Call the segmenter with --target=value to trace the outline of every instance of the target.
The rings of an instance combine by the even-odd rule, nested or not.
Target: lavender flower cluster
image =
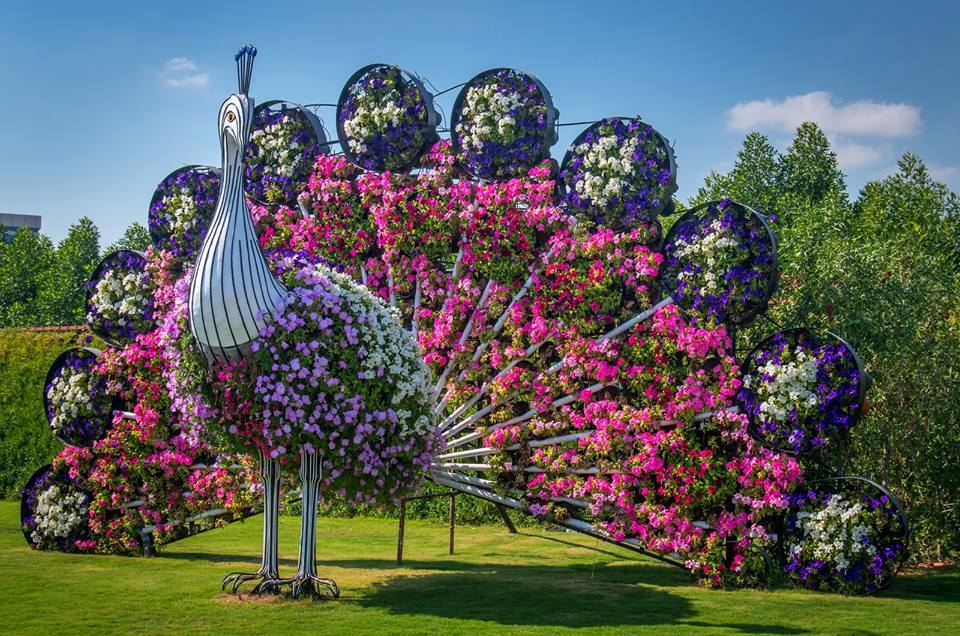
[[[284,104],[277,108],[268,105],[259,107],[255,114],[249,141],[244,151],[245,193],[257,202],[274,205],[294,202],[308,182],[316,155],[321,151],[320,140],[312,124],[305,113],[298,107],[291,108]]]
[[[846,478],[825,483],[835,485],[830,489],[812,489],[790,495],[784,535],[785,571],[796,583],[812,589],[831,590],[853,593],[873,592],[886,587],[897,573],[906,553],[907,530],[900,506],[885,490],[868,481],[855,478]]]
[[[571,146],[564,160],[560,175],[566,189],[563,201],[574,213],[614,228],[629,227],[640,221],[648,221],[670,206],[677,187],[671,149],[657,131],[637,118],[612,117],[601,120],[590,126]]]
[[[82,348],[72,348],[61,354],[50,369],[44,389],[44,407],[48,421],[56,437],[68,445],[86,447],[103,438],[111,426],[113,414],[114,398],[109,394],[106,377],[92,371],[97,362],[97,355],[93,350]]]
[[[176,171],[163,180],[156,189],[149,207],[148,224],[151,237],[157,247],[171,252],[175,258],[186,260],[199,250],[211,221],[215,209],[220,187],[220,175],[211,169],[202,167],[188,167]]]
[[[279,260],[290,295],[254,344],[255,359],[251,364],[252,412],[257,430],[244,430],[245,423],[229,422],[227,432],[233,436],[262,439],[271,454],[280,458],[299,446],[323,456],[322,488],[354,503],[394,501],[422,483],[439,443],[430,407],[430,375],[411,335],[401,324],[398,315],[348,276],[290,254]]]
[[[832,444],[850,429],[856,420],[860,406],[860,390],[861,374],[854,353],[841,341],[817,342],[803,330],[792,330],[774,334],[757,348],[746,362],[744,382],[738,396],[739,407],[751,420],[751,432],[764,444],[777,449],[803,453]]]
[[[458,99],[454,117],[455,124],[452,135],[457,160],[475,177],[491,180],[503,180],[525,176],[528,171],[548,156],[550,143],[555,140],[552,130],[548,129],[548,103],[540,84],[530,75],[511,69],[499,69],[475,78],[466,85]]]
[[[759,215],[739,204],[725,199],[688,211],[671,229],[664,246],[666,258],[663,269],[665,281],[675,300],[695,316],[721,323],[742,324],[762,309],[774,290],[777,269],[774,238]]]
[[[73,552],[89,548],[90,540],[87,512],[91,497],[75,485],[66,473],[55,471],[48,465],[38,470],[23,489],[21,495],[21,528],[29,544],[35,549],[58,550],[65,552]]]
[[[120,250],[110,254],[103,259],[86,285],[87,289],[87,306],[86,323],[95,334],[112,346],[123,346],[132,342],[137,335],[149,332],[154,327],[154,300],[149,288],[150,278],[146,270],[146,259],[142,254],[128,250]]]
[[[428,107],[425,96],[415,82],[408,81],[397,67],[382,64],[368,70],[354,82],[346,87],[338,105],[337,116],[341,139],[350,158],[358,165],[366,170],[403,172],[415,166],[420,156],[436,139],[436,133],[431,125]]]

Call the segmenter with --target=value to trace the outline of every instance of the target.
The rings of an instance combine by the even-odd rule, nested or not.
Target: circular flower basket
[[[106,378],[94,376],[91,371],[100,353],[97,349],[85,347],[68,349],[59,355],[48,370],[44,386],[43,405],[50,427],[57,439],[68,446],[87,447],[104,437],[110,429],[114,410],[122,408],[119,399],[108,394]]]
[[[529,170],[550,156],[550,147],[557,142],[558,136],[555,125],[558,115],[549,92],[543,84],[532,75],[511,68],[495,68],[481,72],[466,83],[458,95],[453,106],[451,132],[453,153],[460,166],[475,177],[488,180],[504,180],[525,176]]]
[[[840,477],[811,483],[808,489],[789,496],[790,506],[785,516],[782,546],[785,573],[797,584],[814,589],[841,591],[847,593],[871,593],[888,587],[906,559],[909,530],[906,517],[899,501],[880,484],[864,477]]]
[[[177,258],[189,258],[201,247],[214,212],[219,192],[221,171],[207,166],[191,165],[177,169],[164,178],[157,187],[151,199],[148,216],[149,233],[156,247],[169,251]]]
[[[367,170],[378,171],[406,172],[417,166],[421,157],[439,138],[436,128],[439,123],[439,116],[433,105],[432,96],[415,75],[399,67],[383,64],[374,64],[363,67],[354,73],[341,91],[337,108],[337,130],[343,152],[351,162]]]
[[[669,230],[664,243],[665,260],[661,270],[664,289],[672,290],[674,299],[684,308],[706,319],[737,325],[746,325],[765,308],[777,285],[776,240],[765,218],[750,208],[726,199],[701,205],[685,212]]]
[[[563,199],[570,212],[614,228],[630,226],[639,221],[649,220],[661,214],[668,214],[673,211],[672,195],[677,191],[675,158],[672,148],[661,134],[638,118],[612,117],[596,122],[580,133],[566,152],[561,165],[560,178],[566,189]]]
[[[869,381],[859,357],[847,342],[831,334],[829,338],[816,338],[808,329],[798,328],[775,333],[758,344],[747,357],[743,366],[743,386],[737,396],[738,406],[750,419],[750,433],[762,444],[776,451],[799,454],[836,444],[856,422],[863,406]]]
[[[255,110],[249,141],[244,151],[245,191],[249,198],[262,205],[294,205],[299,194],[306,189],[316,156],[329,151],[326,134],[321,122],[315,114],[304,107],[279,100],[263,102]]]
[[[66,474],[55,470],[48,464],[38,469],[30,478],[21,491],[21,529],[28,544],[34,549],[53,550],[72,552],[91,549],[94,545],[90,539],[87,516],[90,495],[74,484]]]
[[[86,321],[92,332],[113,347],[122,347],[131,342],[139,334],[147,333],[154,328],[153,299],[148,287],[149,278],[146,268],[146,260],[143,254],[129,250],[119,250],[108,255],[100,262],[87,284],[87,310]]]

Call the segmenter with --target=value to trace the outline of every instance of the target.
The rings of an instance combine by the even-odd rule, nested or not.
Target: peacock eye
[[[226,120],[229,122],[233,122],[236,118],[235,112],[229,111],[226,116]]]

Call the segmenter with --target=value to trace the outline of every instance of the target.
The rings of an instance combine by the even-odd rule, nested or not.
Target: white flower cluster
[[[293,178],[302,167],[303,163],[300,144],[292,139],[296,135],[299,122],[295,116],[285,117],[276,123],[253,131],[251,135],[251,142],[255,144],[259,150],[259,163],[263,168],[265,173],[279,177]]]
[[[84,522],[84,517],[87,511],[87,496],[76,488],[54,484],[37,496],[34,512],[36,526],[31,535],[32,540],[38,544],[48,539],[67,537]]]
[[[575,190],[580,197],[590,200],[594,206],[603,207],[607,205],[611,197],[618,197],[636,172],[636,168],[632,158],[638,144],[638,138],[632,137],[621,143],[615,135],[603,136],[591,143],[584,143],[572,149],[583,158],[582,173],[575,184]]]
[[[696,262],[701,268],[701,272],[683,270],[677,278],[684,281],[693,281],[704,291],[708,293],[719,293],[724,282],[724,277],[729,265],[727,249],[738,247],[738,242],[731,234],[729,228],[723,228],[719,219],[714,219],[711,223],[708,233],[704,236],[698,236],[693,240],[688,242],[678,238],[675,242],[675,256],[682,260]]]
[[[366,380],[376,379],[382,368],[384,376],[380,380],[389,384],[394,390],[391,401],[395,407],[411,401],[421,407],[415,412],[402,408],[396,410],[404,435],[414,435],[429,432],[433,427],[431,374],[420,354],[412,333],[403,328],[398,309],[388,307],[373,295],[367,287],[357,283],[348,275],[334,271],[322,265],[317,265],[317,269],[335,285],[352,313],[365,315],[366,319],[356,323],[357,337],[366,354],[362,361],[360,373],[364,374]]]
[[[817,408],[818,398],[816,391],[818,365],[816,358],[805,350],[797,349],[793,360],[779,364],[772,360],[759,367],[755,373],[745,377],[743,385],[747,388],[756,388],[760,402],[760,411],[764,416],[777,422],[784,422],[793,409],[801,410]],[[774,379],[768,382],[760,378],[767,375]]]
[[[188,189],[183,189],[173,195],[164,197],[162,201],[163,208],[167,211],[171,219],[170,224],[170,236],[183,236],[198,223],[200,211],[196,203],[193,192]]]
[[[121,326],[126,326],[131,319],[138,319],[143,316],[149,296],[147,286],[148,274],[144,271],[125,271],[117,269],[105,272],[97,283],[95,290],[91,297],[91,303],[99,312],[101,316],[115,322]],[[94,321],[97,317],[91,312],[88,316],[88,321]]]
[[[491,82],[484,85],[469,87],[464,105],[461,111],[461,120],[458,124],[457,131],[461,144],[466,148],[481,151],[494,130],[504,144],[513,141],[516,122],[511,113],[523,104],[523,97],[518,91],[499,92],[497,82]]]
[[[54,414],[50,421],[50,425],[54,432],[60,434],[67,423],[81,416],[89,416],[93,414],[93,398],[90,391],[90,375],[85,371],[65,367],[61,373],[52,383],[47,397]]]
[[[378,95],[375,101],[373,95],[367,93],[363,99],[358,100],[359,104],[352,116],[344,121],[344,129],[348,136],[351,151],[360,154],[366,152],[367,148],[363,141],[377,133],[385,131],[390,126],[396,127],[400,125],[400,120],[403,115],[403,111],[396,102],[400,96],[399,91],[391,90]]]
[[[808,549],[807,555],[815,559],[820,559],[842,569],[849,568],[851,560],[866,556],[871,558],[876,552],[876,548],[871,542],[864,542],[864,538],[869,536],[869,528],[857,522],[864,509],[861,503],[846,502],[840,495],[832,495],[825,507],[816,512],[800,511],[797,516],[797,526],[802,532],[802,538],[791,540],[787,546],[791,556],[796,556]]]

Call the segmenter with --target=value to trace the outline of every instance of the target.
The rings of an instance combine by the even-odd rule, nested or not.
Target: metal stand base
[[[316,526],[319,484],[321,479],[321,456],[317,453],[309,453],[301,446],[300,451],[301,468],[300,468],[302,507],[300,547],[297,573],[293,577],[263,581],[258,587],[265,591],[279,591],[289,584],[292,598],[297,598],[306,594],[319,598],[325,598],[329,592],[329,597],[336,598],[340,596],[340,589],[333,580],[318,577],[316,566]]]
[[[266,456],[261,450],[260,455],[260,475],[264,492],[264,511],[263,540],[261,565],[258,571],[254,573],[233,572],[224,577],[221,588],[225,590],[230,585],[232,593],[237,593],[243,584],[252,581],[258,581],[252,592],[258,594],[267,590],[269,582],[279,579],[278,542],[280,467],[279,460]]]

